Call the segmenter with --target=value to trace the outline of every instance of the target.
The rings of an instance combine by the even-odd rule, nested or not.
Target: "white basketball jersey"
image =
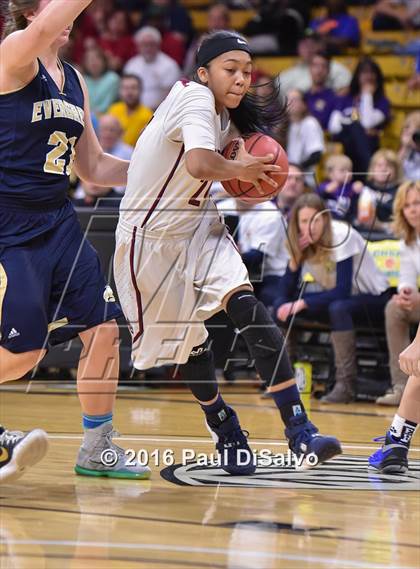
[[[156,111],[152,119],[140,136],[133,154],[128,174],[128,184],[120,209],[120,218],[126,224],[150,231],[162,231],[180,235],[194,232],[203,216],[208,212],[217,215],[217,210],[208,198],[211,181],[194,179],[186,169],[185,154],[196,147],[213,151],[221,151],[229,138],[229,116],[226,110],[220,116],[216,113],[214,96],[209,88],[192,81],[178,81]]]

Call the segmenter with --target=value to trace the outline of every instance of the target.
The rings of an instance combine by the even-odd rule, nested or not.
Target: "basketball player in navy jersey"
[[[124,451],[112,443],[112,415],[119,373],[118,328],[115,319],[122,314],[101,273],[97,254],[84,238],[74,210],[66,196],[72,166],[82,179],[100,186],[126,186],[128,163],[104,153],[92,129],[86,85],[78,72],[58,59],[58,50],[68,39],[74,20],[92,0],[14,0],[9,3],[9,17],[0,51],[0,383],[19,379],[38,364],[45,354],[48,343],[54,345],[78,336],[84,345],[78,371],[78,391],[83,413],[84,439],[77,459],[76,472],[86,475],[126,478],[149,478],[149,468],[125,466]],[[25,434],[0,428],[0,482],[11,482],[43,457],[47,449],[47,434],[38,429]],[[116,465],[106,467],[101,460],[102,451],[112,448],[118,458]]]

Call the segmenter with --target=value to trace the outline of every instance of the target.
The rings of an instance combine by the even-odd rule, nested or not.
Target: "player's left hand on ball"
[[[415,340],[399,355],[399,361],[400,369],[409,376],[412,375],[416,376],[420,378],[420,342]]]

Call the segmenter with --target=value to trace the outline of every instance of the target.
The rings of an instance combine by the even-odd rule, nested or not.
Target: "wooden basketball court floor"
[[[52,439],[47,457],[14,485],[5,485],[0,489],[1,525],[0,568],[5,569],[132,569],[227,569],[411,568],[420,567],[420,497],[419,488],[420,462],[419,435],[415,438],[410,456],[412,468],[408,476],[379,476],[367,472],[366,458],[378,445],[371,439],[384,433],[395,411],[368,403],[328,406],[306,401],[312,418],[322,431],[337,435],[343,443],[344,455],[319,468],[305,471],[292,469],[287,463],[282,466],[261,466],[253,477],[235,478],[223,474],[218,468],[195,463],[182,466],[184,449],[191,449],[199,453],[213,453],[213,445],[204,426],[201,411],[186,390],[120,390],[114,424],[121,434],[116,443],[141,453],[142,460],[148,459],[152,470],[151,481],[110,480],[81,477],[73,473],[74,460],[81,440],[80,410],[73,386],[36,383],[4,386],[0,393],[1,421],[10,429],[45,428]],[[278,414],[271,400],[262,399],[253,387],[236,385],[222,388],[223,394],[239,413],[243,427],[250,431],[251,447],[257,450],[267,449],[275,456],[288,452]]]

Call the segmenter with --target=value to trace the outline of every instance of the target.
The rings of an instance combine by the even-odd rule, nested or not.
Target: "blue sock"
[[[104,415],[88,415],[84,414],[82,415],[83,427],[85,429],[92,429],[97,427],[107,422],[111,422],[114,414],[110,412]]]
[[[290,426],[290,420],[292,417],[305,414],[305,409],[300,397],[300,394],[296,385],[296,384],[282,390],[278,391],[271,394],[280,412],[282,419],[286,426]]]
[[[213,404],[209,405],[201,405],[201,407],[205,413],[207,422],[210,427],[218,427],[224,421],[232,414],[229,407],[228,407],[219,393],[216,400]]]

